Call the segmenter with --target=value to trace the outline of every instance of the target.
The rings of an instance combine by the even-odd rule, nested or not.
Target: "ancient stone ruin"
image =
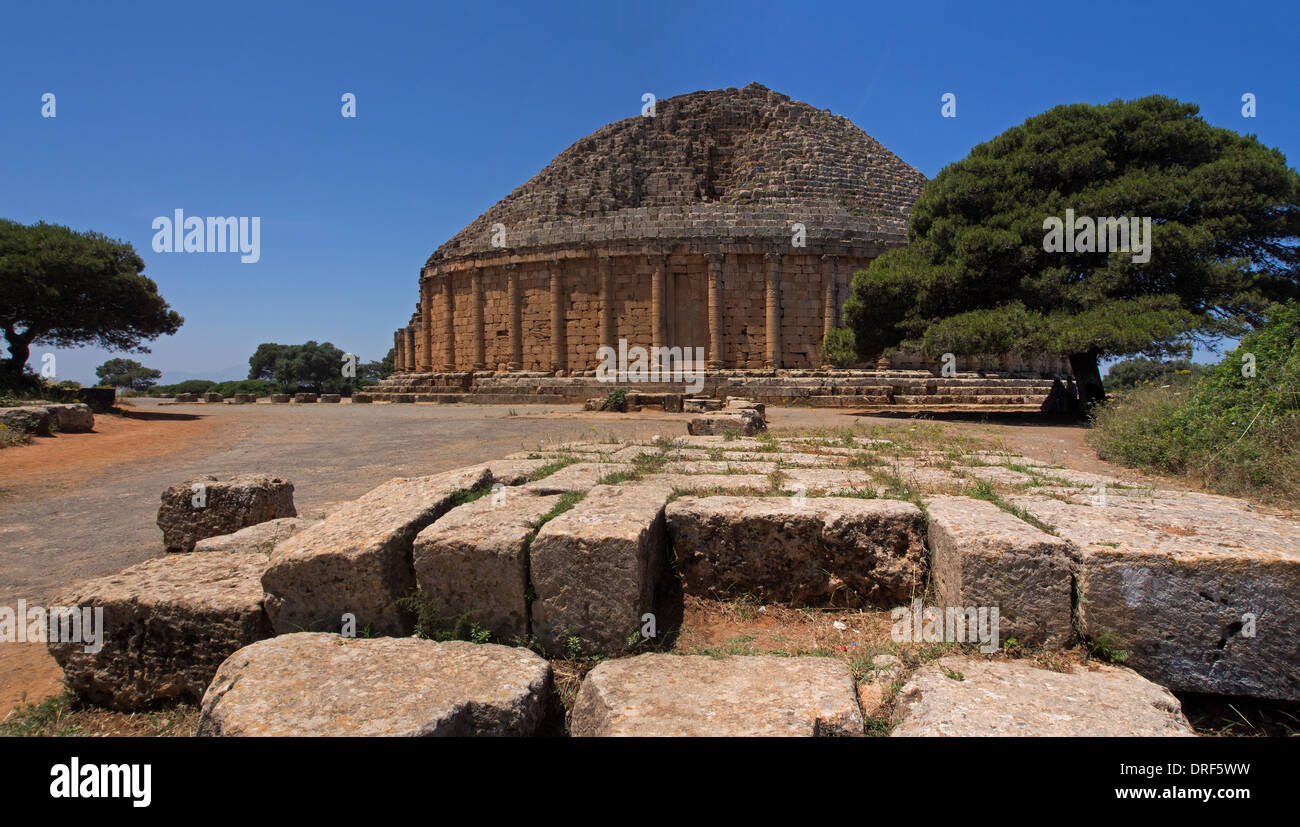
[[[202,704],[198,734],[536,735],[859,735],[882,728],[882,698],[894,697],[886,723],[896,735],[1192,735],[1176,691],[1289,702],[1300,699],[1300,523],[1255,512],[1239,499],[1151,488],[997,452],[942,451],[879,440],[763,435],[753,437],[698,435],[641,442],[569,443],[426,476],[394,479],[323,516],[270,518],[196,543],[190,553],[167,555],[70,589],[58,605],[104,609],[105,640],[97,651],[72,642],[49,644],[72,689],[89,702],[131,711],[178,699]],[[883,652],[862,663],[834,656],[697,655],[675,651],[671,621],[686,598],[727,601],[740,594],[764,605],[915,614],[896,653],[921,652],[923,618],[976,629],[975,607],[1000,610],[999,638],[986,650],[973,639],[920,663]],[[553,694],[553,659],[598,657],[564,713]],[[1097,645],[1124,650],[1123,665],[1073,662],[1047,669],[1042,660]],[[426,639],[431,610],[473,624],[475,641]],[[190,537],[210,532],[211,519],[192,510],[176,514],[174,530]]]
[[[396,372],[373,395],[391,401],[503,401],[487,397],[555,393],[536,380],[550,377],[567,399],[594,396],[590,378],[602,362],[600,348],[644,347],[654,368],[674,369],[687,360],[711,375],[711,390],[756,398],[754,377],[818,378],[799,374],[822,366],[821,348],[826,331],[841,325],[853,273],[887,250],[905,243],[907,218],[925,177],[847,120],[752,83],[745,88],[697,92],[659,101],[653,117],[632,117],[606,126],[570,146],[541,171],[433,252],[419,273],[419,296],[412,319],[394,334]],[[965,375],[945,377],[938,396],[962,396],[956,401],[923,400],[931,404],[977,404],[1037,401],[1047,392],[1041,376],[1068,369],[1063,361],[1036,353],[960,356],[954,366]],[[777,381],[794,392],[764,394],[767,401],[804,396],[856,396],[854,403],[892,404],[900,396],[937,395],[931,380],[938,367],[907,353],[886,358],[883,367],[907,372],[882,379],[875,370],[845,374],[839,383]],[[648,381],[681,384],[681,377],[654,378]]]

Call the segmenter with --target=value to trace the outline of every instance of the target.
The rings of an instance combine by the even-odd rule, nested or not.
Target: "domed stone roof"
[[[753,83],[743,89],[701,91],[658,101],[654,117],[634,116],[606,126],[568,147],[537,175],[504,198],[433,253],[427,265],[463,258],[586,246],[649,245],[662,247],[681,242],[789,244],[793,222],[805,224],[809,247],[882,249],[905,242],[907,216],[927,179],[849,121]],[[493,247],[491,227],[499,223],[505,226],[505,249]]]

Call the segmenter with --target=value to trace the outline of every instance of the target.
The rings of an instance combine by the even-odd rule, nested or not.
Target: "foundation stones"
[[[577,506],[545,523],[531,544],[531,577],[536,596],[532,605],[533,633],[548,651],[575,651],[582,654],[621,654],[646,623],[645,614],[652,613],[656,587],[665,565],[666,541],[663,511],[671,489],[661,485],[641,483],[618,486],[596,485]]]
[[[234,651],[273,634],[263,610],[260,577],[267,563],[266,555],[246,552],[213,552],[205,554],[171,555],[132,566],[115,575],[82,583],[55,601],[55,605],[102,611],[102,649],[88,653],[84,642],[50,642],[47,647],[64,672],[67,683],[80,698],[119,710],[143,709],[162,701],[178,700],[198,701],[221,662]]]
[[[1026,661],[990,661],[953,656],[919,668],[902,689],[898,703],[902,720],[892,733],[893,737],[940,736],[1168,737],[1194,735],[1177,699],[1168,691],[1130,670],[1095,663],[1063,673],[1039,668]]]
[[[1029,646],[1065,644],[1072,633],[1072,548],[1065,541],[1040,530],[986,501],[957,496],[927,498],[927,538],[931,553],[932,576],[940,608],[998,607],[1000,639],[1012,639]]]
[[[298,517],[288,517],[270,520],[247,527],[230,534],[216,536],[197,541],[193,549],[194,553],[207,552],[249,551],[268,555],[282,541],[303,528],[314,524],[317,520]]]
[[[585,677],[573,709],[571,731],[574,736],[638,736],[642,737],[709,736],[795,736],[862,735],[863,723],[854,681],[843,661],[817,657],[736,656],[725,658],[648,654],[602,662]]]
[[[455,505],[458,496],[490,484],[492,476],[485,465],[423,477],[393,479],[329,515],[325,520],[299,532],[276,547],[263,578],[267,612],[277,633],[341,629],[345,613],[354,617],[357,629],[380,635],[407,635],[412,629],[411,616],[397,602],[413,592],[415,585],[411,554],[414,537]]]
[[[568,465],[545,477],[526,484],[523,488],[534,494],[545,495],[585,491],[598,484],[601,479],[613,474],[630,472],[632,468],[630,464],[620,463],[581,462]]]
[[[84,433],[92,431],[94,426],[94,416],[90,407],[82,402],[74,404],[58,404],[45,406],[46,411],[52,416],[54,426],[60,433]]]
[[[688,433],[692,435],[717,435],[750,436],[766,431],[766,424],[761,413],[751,407],[732,410],[715,412],[695,417],[688,422]]]
[[[1300,676],[1296,653],[1300,651],[1300,525],[1239,508],[1220,506],[1208,499],[1163,492],[1158,496],[1110,496],[1094,505],[1031,497],[1013,497],[1010,501],[1050,524],[1078,549],[1078,615],[1083,633],[1097,645],[1128,654],[1126,665],[1171,690],[1289,700],[1300,700]]]
[[[224,480],[209,475],[174,485],[162,492],[157,524],[163,533],[163,542],[168,551],[189,552],[200,539],[232,533],[247,526],[278,518],[296,516],[293,500],[294,485],[287,480],[264,474],[235,475]]]
[[[686,592],[712,598],[749,593],[761,600],[804,606],[840,605],[890,607],[905,603],[922,590],[926,568],[923,515],[916,506],[903,501],[847,498],[724,497],[684,497],[671,503],[666,510],[667,527]]]
[[[327,634],[302,633],[283,635],[236,651],[222,664],[203,699],[197,735],[208,736],[535,736],[545,722],[551,687],[551,666],[527,649],[456,641],[436,642],[411,638],[344,638]]]
[[[413,561],[416,581],[422,597],[430,601],[435,609],[449,617],[466,615],[499,641],[526,640],[529,632],[528,582],[529,572],[528,547],[540,519],[560,502],[560,496],[538,496],[520,490],[486,496],[456,508],[419,533],[414,542]]]
[[[23,406],[8,408],[0,408],[0,424],[16,432],[46,436],[50,435],[55,422],[54,418],[45,407],[37,406]]]

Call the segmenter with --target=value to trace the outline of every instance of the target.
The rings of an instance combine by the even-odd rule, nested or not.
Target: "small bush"
[[[1273,307],[1266,325],[1242,338],[1240,346],[1193,384],[1138,388],[1119,395],[1096,413],[1091,439],[1101,458],[1157,473],[1188,477],[1221,493],[1254,495],[1264,499],[1293,500],[1300,495],[1300,332],[1300,304],[1290,303]],[[1254,366],[1254,376],[1242,369],[1248,365]]]
[[[609,393],[602,406],[602,410],[614,412],[626,412],[628,408],[627,395],[627,390],[622,388],[615,388]]]
[[[849,367],[858,361],[854,331],[844,328],[832,328],[826,333],[822,347],[821,355],[823,364],[830,364],[839,368]]]

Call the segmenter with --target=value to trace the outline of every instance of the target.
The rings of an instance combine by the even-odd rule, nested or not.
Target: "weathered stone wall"
[[[705,251],[689,251],[624,253],[610,256],[582,255],[490,259],[456,268],[435,268],[423,281],[422,300],[410,326],[414,329],[414,362],[398,359],[405,372],[432,370],[593,370],[598,364],[598,348],[626,338],[628,346],[702,348],[706,359],[713,360],[709,297],[710,263]],[[779,261],[779,345],[777,367],[811,368],[820,365],[820,348],[827,322],[838,325],[853,271],[870,263],[867,256],[839,256],[830,263],[819,251],[775,254]],[[721,254],[718,319],[724,367],[757,369],[772,366],[768,345],[768,287],[774,254],[747,252]],[[518,292],[518,330],[512,324],[511,278]],[[609,302],[613,332],[605,332],[605,302]],[[602,268],[609,268],[608,298],[604,293]],[[430,318],[429,334],[424,336],[422,319]],[[448,329],[453,340],[448,354]]]

